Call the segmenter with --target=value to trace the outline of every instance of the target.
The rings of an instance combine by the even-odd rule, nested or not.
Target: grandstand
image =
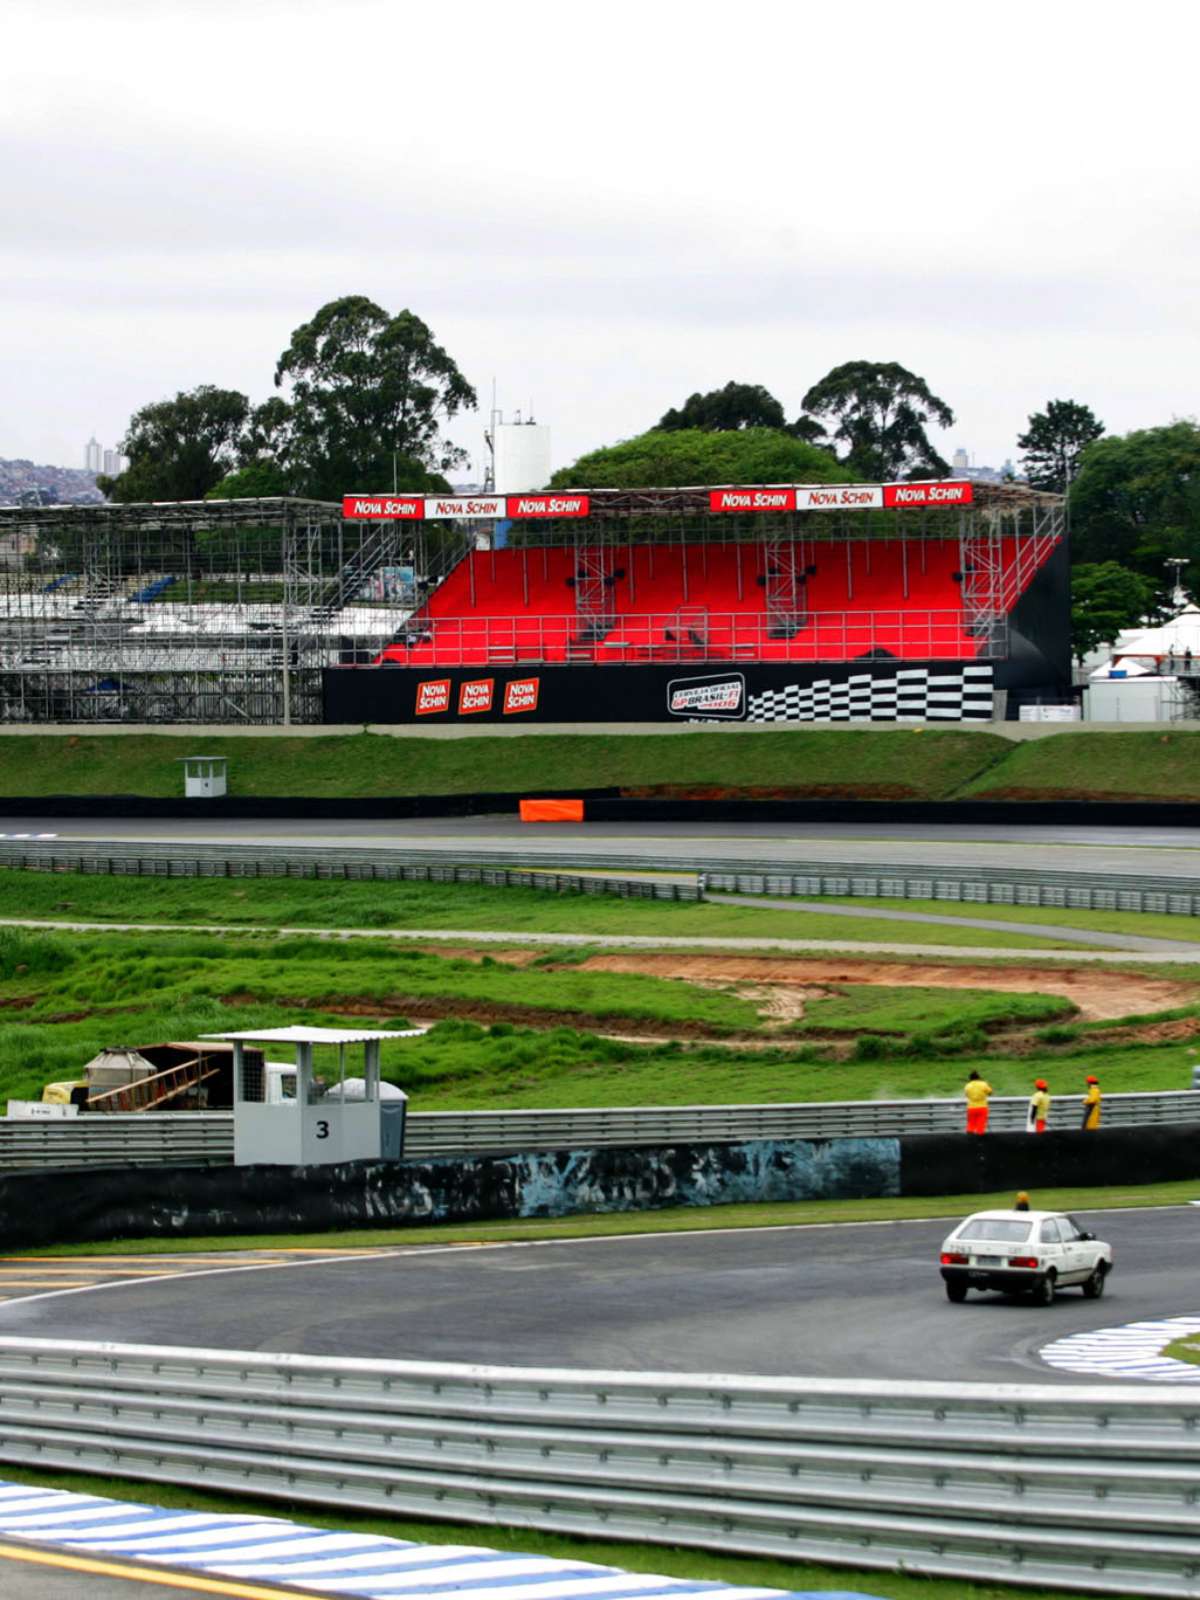
[[[501,719],[520,714],[555,720],[659,720],[677,716],[804,720],[819,716],[888,720],[898,716],[991,717],[997,689],[1015,707],[1023,699],[1058,699],[1069,684],[1068,606],[1063,502],[1020,486],[949,483],[906,485],[572,492],[572,518],[502,518],[503,537],[463,551],[444,579],[428,593],[368,671],[326,673],[326,713],[330,720],[403,722],[420,717]],[[510,498],[509,513],[539,500]]]
[[[1060,699],[1069,685],[1068,600],[1063,502],[1017,485],[924,484],[601,490],[492,498],[347,496],[343,505],[288,499],[0,509],[0,722],[397,723],[437,720],[659,721],[682,717],[776,720],[990,717],[999,690],[1012,711],[1022,699]]]

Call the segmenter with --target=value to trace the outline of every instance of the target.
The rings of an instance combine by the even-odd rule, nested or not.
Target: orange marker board
[[[582,822],[584,818],[584,801],[575,799],[529,800],[523,799],[519,802],[521,822]]]

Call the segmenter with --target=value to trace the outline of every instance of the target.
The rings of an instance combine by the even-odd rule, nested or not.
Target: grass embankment
[[[965,783],[954,795],[958,799],[1032,800],[1149,800],[1163,803],[1200,800],[1200,733],[1190,731],[1158,732],[1081,732],[1011,744],[1004,758]]]
[[[1010,746],[999,736],[983,732],[855,729],[839,731],[555,736],[450,739],[335,733],[309,737],[204,737],[203,754],[229,757],[229,793],[242,796],[369,797],[608,787],[653,788],[668,774],[673,785],[883,798],[936,799],[953,793],[1003,758]],[[15,735],[0,739],[0,796],[125,795],[180,797],[180,757],[196,753],[197,739],[192,735]]]
[[[1175,1006],[1176,1031],[1146,1042],[1078,1024],[1064,997],[956,988],[893,988],[832,982],[805,998],[803,1016],[777,1011],[778,990],[597,970],[545,954],[524,966],[443,956],[366,940],[342,943],[306,938],[111,933],[67,936],[5,930],[0,942],[0,1095],[35,1099],[46,1082],[77,1077],[86,1060],[107,1044],[135,1045],[292,1021],[403,1026],[408,1019],[444,1017],[421,1039],[386,1043],[383,1070],[425,1109],[720,1103],[958,1096],[967,1070],[977,1066],[1001,1093],[1027,1093],[1031,1077],[1042,1071],[1060,1093],[1096,1068],[1108,1090],[1178,1088],[1190,1082],[1190,1021],[1200,1006]],[[658,1036],[664,1043],[641,1044],[600,1034]],[[738,1036],[754,1048],[722,1046],[726,1036]]]
[[[829,915],[752,906],[643,900],[466,885],[331,880],[114,878],[75,874],[46,874],[0,868],[0,918],[25,918],[67,922],[172,923],[228,927],[458,931],[527,934],[554,933],[616,937],[689,939],[814,939],[849,944],[868,942],[935,945],[951,949],[1072,949],[1069,939],[1039,937],[1014,919],[1011,932]],[[1135,913],[1035,912],[1026,908],[979,907],[980,916],[1026,910],[1029,918],[1112,932],[1159,932],[1158,924],[1184,924],[1162,934],[1200,939],[1200,926],[1185,918],[1144,918]],[[887,902],[898,906],[969,915],[966,908],[937,902]],[[847,902],[868,911],[874,901]]]
[[[1191,1334],[1172,1341],[1162,1351],[1162,1355],[1191,1364],[1200,1365],[1200,1336]]]
[[[1078,1600],[1078,1596],[1053,1590],[911,1576],[895,1573],[823,1566],[627,1542],[592,1540],[531,1530],[471,1524],[417,1522],[348,1511],[329,1512],[318,1505],[220,1494],[198,1489],[0,1464],[0,1477],[9,1482],[201,1513],[241,1515],[280,1515],[316,1527],[437,1545],[462,1545],[621,1568],[629,1571],[752,1588],[772,1588],[788,1591],[835,1591],[835,1599],[850,1592],[892,1600],[992,1600],[1005,1595],[1015,1600]],[[55,1592],[48,1573],[46,1595]]]
[[[243,796],[376,797],[618,786],[637,793],[685,792],[890,800],[1027,799],[1200,800],[1200,732],[1069,733],[1015,743],[987,731],[952,728],[839,729],[637,735],[556,735],[438,740],[417,737],[333,732],[307,737],[204,737],[204,752],[229,757],[230,794]],[[177,758],[196,752],[193,734],[19,734],[0,739],[0,796],[115,795],[178,797],[181,788]]]

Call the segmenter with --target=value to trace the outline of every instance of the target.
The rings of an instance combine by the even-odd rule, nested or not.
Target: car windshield
[[[989,1241],[1011,1243],[1023,1242],[1029,1237],[1030,1225],[1029,1221],[987,1218],[974,1218],[963,1224],[955,1235],[957,1239],[965,1241]]]

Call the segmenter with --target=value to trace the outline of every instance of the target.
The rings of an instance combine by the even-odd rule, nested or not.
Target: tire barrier
[[[1200,1394],[1195,1389],[782,1379],[399,1362],[4,1337],[0,1342],[0,1460],[10,1464],[127,1477],[385,1514],[673,1545],[943,1577],[1188,1600],[1200,1594],[1200,1545],[1193,1505],[1200,1468]]]

